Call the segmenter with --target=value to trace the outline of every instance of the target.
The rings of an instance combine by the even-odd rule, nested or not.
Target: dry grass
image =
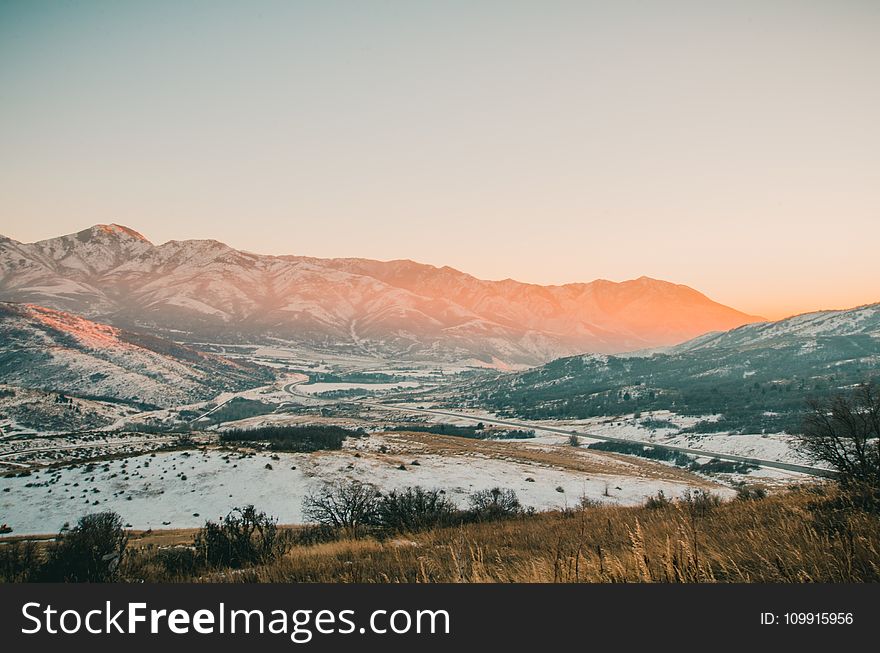
[[[835,489],[814,486],[761,500],[729,502],[714,506],[680,502],[661,508],[590,507],[583,510],[540,514],[504,521],[438,529],[389,540],[345,540],[292,549],[281,559],[269,565],[234,571],[216,571],[189,578],[147,575],[146,580],[257,582],[823,582],[859,582],[880,580],[880,523],[876,514],[838,506]],[[157,570],[142,559],[139,571]]]
[[[442,456],[475,456],[555,468],[590,474],[601,474],[684,482],[694,487],[715,488],[719,485],[684,469],[659,462],[616,453],[566,446],[531,443],[527,440],[483,440],[418,432],[387,432],[381,434],[382,440],[391,446],[390,462],[404,462],[396,457],[400,455],[427,454]]]

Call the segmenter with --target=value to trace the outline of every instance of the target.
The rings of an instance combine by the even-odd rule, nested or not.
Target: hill
[[[238,390],[270,382],[273,374],[265,368],[203,353],[154,336],[122,330],[61,311],[33,305],[0,303],[0,375],[6,383],[22,387],[62,391],[76,396],[112,399],[129,403],[165,407],[209,399],[224,391]]]

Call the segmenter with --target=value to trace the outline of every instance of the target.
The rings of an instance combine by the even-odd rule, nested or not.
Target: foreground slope
[[[677,343],[709,331],[727,329],[759,319],[714,302],[691,288],[645,277],[620,283],[605,281],[544,287],[512,281],[483,281],[448,267],[438,268],[409,261],[380,262],[361,259],[320,259],[297,256],[264,256],[241,251],[212,240],[172,241],[156,246],[132,229],[117,225],[98,225],[78,233],[29,244],[0,237],[0,300],[35,303],[77,313],[126,328],[145,327],[227,341],[277,337],[335,351],[449,360],[476,358],[487,362],[535,364],[578,352],[618,352]]]

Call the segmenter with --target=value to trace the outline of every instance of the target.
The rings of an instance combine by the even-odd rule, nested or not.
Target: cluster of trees
[[[408,377],[376,372],[351,372],[342,374],[338,374],[317,372],[308,372],[309,379],[310,383],[356,383],[369,384],[374,383],[379,384],[394,383],[398,383],[406,381]]]
[[[204,419],[213,423],[219,423],[244,419],[274,412],[278,405],[255,400],[248,399],[241,397],[236,397],[220,407]]]
[[[210,569],[240,568],[269,563],[284,555],[294,543],[305,544],[347,536],[356,537],[369,533],[378,536],[509,517],[527,514],[513,490],[497,488],[475,492],[468,497],[468,508],[461,510],[439,490],[411,487],[382,494],[374,486],[355,481],[324,484],[308,495],[303,502],[304,515],[317,524],[318,534],[311,528],[297,530],[279,528],[276,519],[250,505],[234,509],[219,522],[208,520],[194,535],[192,545],[159,549],[148,556],[130,556],[127,550],[129,539],[120,516],[112,511],[84,515],[73,528],[65,527],[53,542],[43,545],[28,541],[16,541],[0,545],[0,582],[116,582],[122,580],[122,569],[126,570],[126,576],[139,576],[139,565],[158,565],[170,577],[189,577]]]
[[[336,450],[341,449],[343,443],[348,437],[356,438],[363,437],[366,433],[361,429],[354,430],[330,425],[297,425],[295,426],[275,426],[250,429],[232,429],[224,431],[220,435],[220,443],[239,443],[260,444],[273,451],[300,452],[310,452],[322,450]]]
[[[379,534],[409,532],[466,523],[511,517],[527,513],[513,490],[497,487],[472,493],[468,498],[468,508],[461,510],[447,498],[444,490],[428,489],[417,486],[396,490],[383,494],[373,485],[356,481],[341,481],[322,484],[303,499],[303,514],[312,521],[356,537],[367,532]]]
[[[693,457],[683,453],[658,447],[646,446],[639,443],[601,441],[590,444],[587,448],[603,451],[607,451],[642,457],[654,460],[669,462],[681,467],[685,467],[692,471],[708,474],[719,473],[746,473],[755,469],[754,465],[743,463],[714,459],[702,464],[697,462]]]
[[[442,435],[446,435],[476,439],[530,439],[535,437],[534,430],[508,429],[501,430],[493,429],[486,429],[481,422],[474,426],[464,426],[441,423],[429,425],[418,424],[393,426],[387,430],[392,431],[422,432]]]
[[[631,443],[604,441],[592,443],[587,448],[596,450],[620,453],[673,463],[678,466],[687,467],[693,462],[692,458],[683,453],[654,447],[648,447],[639,443]]]

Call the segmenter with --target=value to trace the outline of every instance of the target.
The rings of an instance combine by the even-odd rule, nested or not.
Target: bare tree
[[[370,523],[375,517],[379,492],[374,486],[356,481],[338,481],[331,483],[326,483],[310,492],[303,500],[303,515],[309,519],[320,524],[346,529],[356,537],[362,527]]]
[[[877,442],[880,437],[880,392],[872,382],[859,386],[850,396],[838,395],[825,402],[812,399],[809,403],[810,411],[805,418],[799,439],[802,450],[815,461],[827,463],[837,472],[839,481],[845,485],[867,485],[874,488],[880,488],[880,449]]]

